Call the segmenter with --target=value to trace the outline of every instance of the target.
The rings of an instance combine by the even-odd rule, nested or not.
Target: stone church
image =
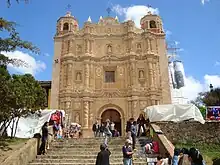
[[[123,134],[125,133],[125,124],[128,119],[132,117],[137,118],[144,108],[148,106],[162,104],[167,104],[171,103],[171,98],[168,71],[168,60],[166,54],[166,44],[162,21],[160,17],[149,12],[140,20],[141,28],[137,28],[132,20],[120,23],[118,17],[100,17],[98,22],[92,22],[90,16],[82,28],[79,28],[79,22],[69,11],[65,16],[58,18],[56,32],[54,39],[54,54],[52,79],[51,102],[50,107],[54,109],[64,109],[68,115],[67,119],[67,123],[76,122],[82,124],[83,135],[89,135],[91,132],[92,125],[97,119],[101,122],[109,119],[115,123],[118,130]]]

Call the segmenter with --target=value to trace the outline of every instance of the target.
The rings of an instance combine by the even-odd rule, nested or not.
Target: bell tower
[[[78,31],[79,29],[78,21],[77,21],[75,17],[71,15],[71,12],[67,12],[66,15],[63,16],[59,18],[57,22],[56,33],[54,39],[54,53],[52,71],[52,82],[51,99],[51,103],[50,107],[54,109],[59,109],[59,97],[60,83],[60,79],[61,63],[60,58],[63,52],[64,53],[68,53],[69,51],[65,51],[71,49],[70,48],[70,42],[67,42],[66,44],[66,37],[68,37],[68,34],[72,34]],[[67,45],[66,47],[64,46]]]
[[[148,55],[152,55],[151,61],[153,61],[153,63],[149,61],[149,68],[151,69],[150,73],[151,72],[150,76],[154,77],[152,73],[154,73],[157,67],[159,68],[159,85],[162,92],[162,104],[169,104],[171,99],[169,84],[168,62],[168,60],[166,50],[166,43],[162,20],[160,16],[155,14],[153,14],[149,11],[140,21],[141,27],[143,30],[142,35],[144,38],[147,44],[146,49],[148,51],[146,51]],[[154,67],[154,63],[156,63],[156,67]],[[153,84],[151,88],[153,89]]]
[[[61,35],[75,32],[79,30],[79,27],[78,22],[75,17],[71,15],[71,12],[67,12],[65,16],[59,18],[57,22],[57,26],[56,35]]]
[[[160,16],[153,14],[149,11],[141,20],[140,22],[141,24],[141,28],[145,31],[149,31],[155,33],[164,33],[162,21],[160,17]]]

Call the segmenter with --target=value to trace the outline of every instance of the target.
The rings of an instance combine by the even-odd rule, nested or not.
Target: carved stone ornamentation
[[[112,45],[108,44],[110,45],[107,45],[107,53],[110,53],[108,54],[112,53]]]
[[[78,54],[82,53],[82,46],[80,45],[78,45],[76,46],[77,50],[76,50]]]
[[[147,101],[140,101],[140,109],[142,109],[146,108],[147,104]]]
[[[81,103],[79,102],[74,102],[74,109],[77,110],[81,109]]]
[[[97,69],[96,67],[96,76],[99,77],[102,75],[102,70],[99,66]]]
[[[118,71],[120,76],[122,76],[124,74],[124,70],[123,67],[118,67]]]
[[[161,32],[162,27],[155,31],[140,29],[136,28],[133,21],[120,22],[117,17],[115,18],[110,16],[104,17],[100,17],[99,23],[89,21],[85,23],[82,28],[78,26],[77,18],[69,13],[59,18],[57,24],[57,32],[61,33],[54,36],[54,51],[53,67],[50,98],[50,109],[65,109],[67,116],[67,125],[72,122],[78,122],[82,127],[82,133],[85,138],[92,136],[92,125],[97,118],[101,121],[105,121],[106,115],[112,116],[112,120],[119,124],[114,125],[121,135],[125,136],[125,129],[126,121],[131,117],[135,118],[146,105],[144,101],[150,101],[149,105],[158,100],[162,104],[171,104],[170,85],[168,79],[169,74],[167,69],[168,59],[159,57],[160,54],[166,54],[165,43],[165,39]],[[146,15],[140,21],[147,24],[152,20],[161,24],[161,19],[158,15],[150,16]],[[118,111],[118,119],[117,122],[113,112]],[[158,46],[159,53],[155,52]],[[154,52],[150,51],[153,47]]]
[[[83,104],[84,120],[84,128],[88,128],[89,122],[89,102],[87,101],[86,100]]]
[[[80,115],[78,111],[75,115],[75,121],[76,123],[80,123]]]

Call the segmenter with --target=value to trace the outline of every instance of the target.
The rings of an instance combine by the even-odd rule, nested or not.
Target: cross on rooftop
[[[112,11],[110,7],[109,6],[106,10],[108,14],[109,17],[111,12]]]
[[[71,9],[71,5],[69,3],[66,8],[68,11]]]

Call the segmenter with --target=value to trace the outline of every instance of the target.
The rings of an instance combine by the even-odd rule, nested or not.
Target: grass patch
[[[177,148],[184,148],[182,147],[189,149],[192,147],[194,147],[198,149],[201,153],[203,157],[207,163],[208,165],[212,165],[212,160],[216,158],[220,158],[220,144],[206,144],[208,143],[201,144],[189,143],[185,144],[181,143],[178,143],[174,146]]]
[[[0,138],[0,150],[4,151],[8,151],[13,149],[15,145],[16,146],[19,145],[23,143],[27,142],[28,139],[19,138],[15,138],[3,137],[5,138],[1,137]]]

